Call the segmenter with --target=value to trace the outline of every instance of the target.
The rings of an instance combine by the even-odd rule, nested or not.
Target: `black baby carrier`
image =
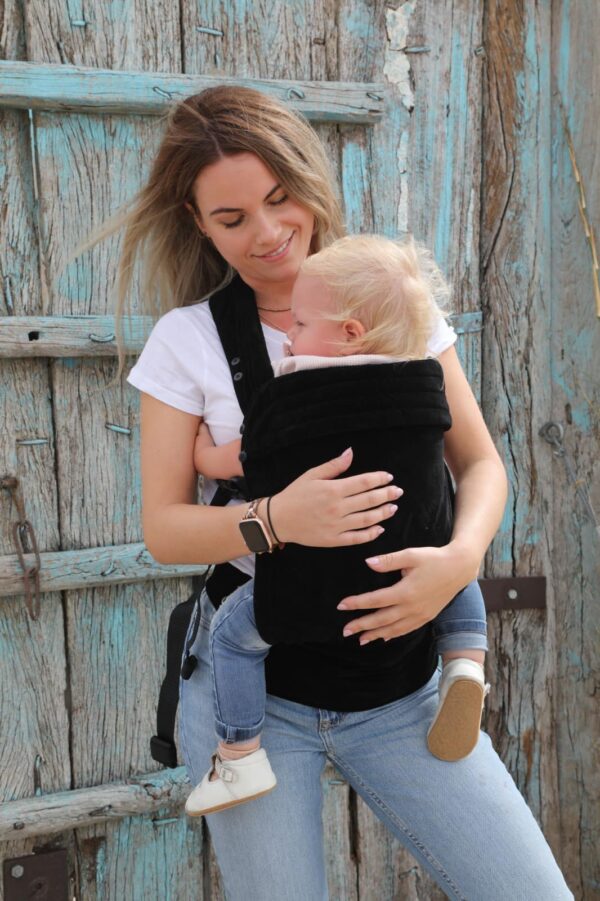
[[[386,469],[404,490],[399,514],[384,523],[385,533],[365,547],[314,548],[293,544],[256,558],[254,597],[256,624],[264,640],[273,645],[267,660],[267,689],[285,697],[288,682],[301,682],[301,697],[310,705],[344,710],[334,675],[342,664],[351,675],[345,686],[355,705],[374,706],[399,660],[422,657],[428,625],[384,644],[376,642],[361,648],[357,636],[342,638],[343,625],[357,616],[357,611],[339,612],[336,604],[344,597],[396,583],[399,573],[376,573],[367,567],[363,558],[408,547],[444,545],[450,538],[453,513],[453,488],[443,457],[443,437],[451,422],[443,387],[443,370],[435,359],[304,370],[274,379],[251,289],[237,277],[209,301],[245,420],[241,430],[244,479],[221,484],[212,504],[226,504],[233,492],[246,499],[274,495],[311,467],[338,456],[347,446],[353,446],[353,463],[343,476]],[[167,641],[167,674],[161,690],[158,712],[158,734],[152,740],[152,756],[169,767],[177,765],[173,731],[178,700],[179,675],[189,679],[197,660],[188,654],[196,633],[191,633],[186,650],[183,646],[193,607],[202,589],[202,579],[196,579],[192,596],[172,612]],[[219,564],[206,582],[206,590],[215,607],[249,577],[229,564]],[[306,667],[307,654],[320,662],[320,666]]]

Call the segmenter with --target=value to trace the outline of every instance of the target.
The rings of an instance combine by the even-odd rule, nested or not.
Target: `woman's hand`
[[[337,607],[342,610],[380,609],[351,621],[344,629],[344,636],[363,632],[359,640],[361,645],[380,638],[387,640],[409,633],[435,618],[457,593],[477,576],[479,563],[467,549],[455,542],[439,548],[433,547],[411,548],[373,558],[366,558],[366,562],[374,571],[381,572],[399,571],[402,578],[392,586],[359,595],[344,598]]]
[[[316,547],[336,547],[362,544],[373,540],[384,531],[379,523],[393,516],[398,509],[394,503],[403,493],[402,489],[390,484],[393,477],[385,472],[373,472],[342,478],[336,478],[347,470],[352,461],[352,449],[348,449],[341,456],[309,470],[271,499],[271,518],[278,538],[284,543],[291,542]]]

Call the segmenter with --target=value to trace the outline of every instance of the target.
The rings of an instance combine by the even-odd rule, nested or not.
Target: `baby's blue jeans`
[[[246,741],[261,733],[264,723],[266,691],[265,687],[264,660],[270,648],[261,638],[256,627],[253,600],[253,581],[250,581],[224,601],[213,616],[210,634],[210,650],[215,712],[215,726],[218,737],[227,743]],[[451,650],[473,649],[487,650],[485,605],[478,582],[473,581],[455,597],[432,622],[438,655]]]
[[[572,896],[537,823],[484,732],[475,749],[466,759],[450,763],[436,759],[426,748],[426,734],[438,705],[438,672],[416,692],[384,706],[360,712],[346,713],[310,707],[268,695],[262,741],[278,779],[276,790],[261,798],[206,817],[228,901],[328,901],[322,812],[323,792],[335,790],[321,780],[327,759],[400,842],[432,876],[448,898],[473,901],[572,901]],[[209,661],[209,629],[215,610],[204,591],[190,624],[188,641],[197,622],[199,627],[189,651],[200,661],[188,681],[180,680],[180,746],[191,783],[196,784],[208,769],[214,748],[212,688]],[[251,606],[252,582],[239,588],[229,600]]]

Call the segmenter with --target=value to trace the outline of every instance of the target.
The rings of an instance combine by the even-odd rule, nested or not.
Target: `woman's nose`
[[[281,230],[279,223],[271,218],[265,212],[256,220],[256,240],[257,244],[265,246],[273,244],[280,236]]]

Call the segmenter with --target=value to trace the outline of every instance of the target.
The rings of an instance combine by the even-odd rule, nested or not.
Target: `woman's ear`
[[[204,237],[207,234],[203,226],[202,221],[200,215],[197,210],[192,204],[185,200],[184,205],[192,215],[195,221],[198,228]]]

